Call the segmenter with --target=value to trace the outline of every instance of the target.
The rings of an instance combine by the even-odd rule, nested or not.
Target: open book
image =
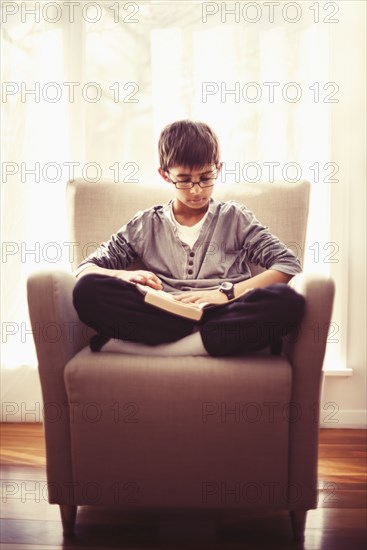
[[[157,290],[145,285],[135,283],[136,288],[144,295],[145,302],[151,305],[155,306],[173,314],[197,321],[201,319],[204,309],[208,308],[225,306],[226,304],[237,300],[239,296],[226,302],[218,304],[208,303],[202,303],[198,304],[194,303],[185,303],[175,299],[172,294],[169,293],[162,290]]]

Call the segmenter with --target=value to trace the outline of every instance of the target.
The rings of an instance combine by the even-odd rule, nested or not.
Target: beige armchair
[[[59,271],[44,271],[33,274],[28,280],[28,299],[32,327],[41,326],[43,337],[36,341],[40,378],[43,392],[49,502],[60,505],[64,534],[73,534],[78,505],[118,506],[123,510],[156,509],[283,509],[289,511],[295,539],[302,541],[307,511],[317,507],[318,412],[322,380],[322,367],[334,293],[333,282],[322,275],[299,274],[288,283],[307,298],[304,319],[298,330],[286,338],[281,355],[271,355],[268,350],[247,356],[216,358],[206,356],[156,357],[91,352],[88,343],[94,332],[80,322],[72,302],[72,293],[76,280],[73,274]],[[169,199],[170,189],[104,182],[92,184],[77,180],[67,185],[71,240],[70,250],[74,250],[73,268],[100,243],[106,240],[136,212]],[[233,199],[246,204],[264,224],[303,259],[309,192],[309,183],[276,182],[220,186],[215,190],[214,197],[223,200]],[[315,324],[321,337],[315,339]]]

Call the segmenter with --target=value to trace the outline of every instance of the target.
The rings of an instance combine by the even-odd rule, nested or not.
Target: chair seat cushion
[[[181,357],[154,357],[92,352],[86,346],[68,362],[65,369],[65,382],[69,402],[73,476],[79,488],[77,495],[78,504],[119,504],[136,507],[252,507],[256,506],[285,507],[288,473],[288,437],[291,395],[292,369],[285,357],[259,353],[245,357],[220,358],[187,356]]]

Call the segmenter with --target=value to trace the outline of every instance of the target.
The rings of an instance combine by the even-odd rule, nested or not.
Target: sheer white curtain
[[[26,301],[26,278],[35,269],[69,269],[69,250],[64,196],[66,180],[72,175],[94,180],[105,178],[158,185],[156,144],[160,130],[167,123],[182,118],[201,119],[211,124],[221,139],[225,168],[220,186],[236,181],[278,179],[307,179],[313,182],[311,218],[306,264],[315,269],[328,270],[327,263],[315,262],[315,243],[321,248],[328,240],[328,198],[332,169],[329,148],[330,141],[328,121],[330,106],[325,97],[338,97],[336,87],[329,87],[329,24],[315,24],[313,12],[304,9],[300,22],[290,23],[279,17],[273,22],[239,23],[228,17],[224,24],[218,16],[202,21],[202,4],[194,2],[151,2],[98,2],[83,15],[80,7],[75,8],[72,23],[64,2],[54,2],[38,17],[21,11],[21,4],[34,8],[35,3],[21,2],[17,14],[7,14],[3,28],[3,79],[2,278],[2,360],[4,368],[37,367]]]

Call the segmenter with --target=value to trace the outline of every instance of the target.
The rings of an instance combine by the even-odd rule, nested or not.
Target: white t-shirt
[[[182,225],[177,221],[173,213],[172,204],[167,213],[167,215],[171,222],[176,226],[178,234],[180,240],[185,243],[186,243],[191,249],[199,236],[202,227],[208,214],[208,209],[207,211],[202,219],[196,224],[190,227]]]

